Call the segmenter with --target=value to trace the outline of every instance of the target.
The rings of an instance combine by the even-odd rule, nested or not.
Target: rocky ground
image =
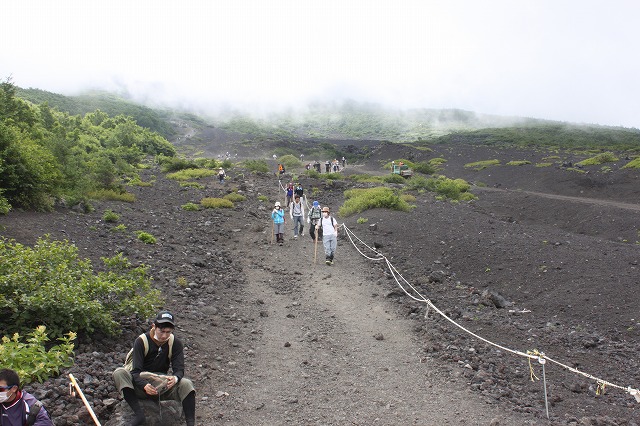
[[[224,185],[208,179],[205,190],[180,187],[157,170],[145,170],[143,180],[155,180],[151,187],[131,187],[137,199],[133,204],[102,202],[89,214],[65,210],[48,213],[13,212],[0,219],[1,235],[29,245],[45,234],[72,242],[99,268],[101,257],[123,253],[132,263],[149,265],[152,277],[179,319],[176,334],[186,343],[188,375],[195,381],[199,425],[350,424],[635,425],[640,423],[640,406],[629,393],[608,385],[599,396],[597,382],[548,361],[545,367],[550,423],[546,421],[542,366],[535,359],[531,366],[539,381],[531,381],[528,359],[505,350],[542,351],[552,359],[620,386],[640,387],[638,348],[640,323],[638,316],[640,173],[618,169],[605,173],[596,168],[584,174],[561,167],[501,166],[475,171],[462,167],[468,162],[492,159],[542,161],[549,153],[468,146],[442,146],[428,152],[393,144],[376,148],[366,162],[350,166],[344,171],[384,173],[379,166],[390,159],[446,157],[443,174],[476,182],[477,202],[457,204],[438,201],[429,193],[417,194],[416,207],[410,214],[377,209],[339,220],[343,224],[335,265],[327,267],[308,235],[294,240],[289,225],[283,247],[271,244],[269,213],[274,201],[283,199],[277,180],[272,175],[253,175],[235,167]],[[121,406],[109,374],[121,363],[135,336],[149,324],[131,319],[117,340],[95,336],[80,343],[75,365],[56,379],[29,387],[46,402],[58,425],[93,424],[79,399],[68,396],[68,372],[74,373],[103,424],[114,424]],[[500,345],[501,349],[462,330],[402,291],[385,262],[364,257],[345,236],[347,228],[368,246],[375,246],[417,292],[424,296],[465,329]],[[235,188],[248,197],[230,210],[183,211],[179,206],[211,196],[221,196]],[[328,185],[321,180],[301,179],[309,195],[336,210],[349,181]],[[100,219],[107,208],[118,213],[128,232],[118,233]],[[159,238],[154,246],[137,241],[133,231],[144,230]],[[368,257],[380,256],[357,244]],[[269,197],[269,202],[258,201],[259,194]],[[358,216],[368,220],[358,225]]]

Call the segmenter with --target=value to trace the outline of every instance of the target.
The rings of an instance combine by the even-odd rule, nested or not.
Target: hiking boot
[[[330,265],[333,263],[331,261],[327,259],[325,263],[327,264],[325,265]]]

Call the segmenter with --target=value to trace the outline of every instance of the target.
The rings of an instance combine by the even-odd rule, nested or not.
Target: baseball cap
[[[175,326],[174,320],[174,316],[171,312],[167,311],[162,311],[157,314],[157,316],[155,322],[159,324],[163,324],[167,323],[173,326]]]

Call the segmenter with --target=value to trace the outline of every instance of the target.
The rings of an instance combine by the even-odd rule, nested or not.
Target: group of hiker
[[[302,186],[299,182],[294,186],[293,182],[290,182],[285,189],[286,195],[285,205],[290,219],[293,225],[293,238],[298,240],[298,237],[303,235],[305,219],[309,227],[309,235],[316,244],[320,240],[322,240],[325,254],[325,263],[332,266],[337,245],[338,222],[332,217],[329,206],[320,206],[319,200],[314,201],[305,216],[305,204],[304,191]],[[277,200],[271,213],[271,218],[273,222],[273,237],[279,245],[284,245],[284,237],[286,218],[285,208]]]

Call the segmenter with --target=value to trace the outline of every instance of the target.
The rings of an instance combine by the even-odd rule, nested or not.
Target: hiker
[[[314,165],[314,169],[319,173],[321,173],[321,166],[319,161],[315,160]]]
[[[299,196],[303,201],[304,199],[304,191],[302,185],[299,183],[298,182],[294,190],[294,194]]]
[[[332,265],[337,245],[338,222],[331,216],[329,207],[325,206],[322,209],[322,217],[316,227],[322,233],[323,243],[327,265]]]
[[[346,166],[346,160],[344,156],[341,159],[342,165],[343,170]]]
[[[294,191],[294,186],[292,182],[289,182],[286,189],[286,206],[290,206],[291,202],[293,201]]]
[[[145,415],[139,399],[144,399],[157,397],[159,399],[181,401],[187,426],[195,426],[195,390],[191,380],[184,378],[184,347],[182,342],[173,336],[175,325],[174,315],[168,311],[161,311],[157,315],[149,332],[143,334],[136,338],[131,353],[130,364],[116,369],[113,374],[116,387],[134,412],[134,418],[130,426],[141,425],[145,424]],[[173,375],[167,375],[170,367]]]
[[[325,163],[325,164],[326,173],[330,173],[331,163],[328,159]]]
[[[289,207],[290,216],[293,222],[294,228],[294,238],[298,238],[298,233],[302,234],[304,227],[304,204],[300,201],[300,196],[296,194],[293,201]]]
[[[22,426],[26,425],[41,426],[53,426],[53,423],[47,411],[42,404],[34,396],[20,388],[20,380],[18,375],[14,370],[5,368],[0,370],[0,425],[5,426]]]
[[[273,210],[271,216],[273,220],[274,226],[274,233],[276,237],[277,242],[282,245],[284,241],[284,224],[285,220],[284,216],[284,212],[281,208],[280,202],[276,202]]]
[[[317,238],[321,240],[322,236],[321,229],[317,229],[316,226],[319,222],[322,216],[321,208],[318,201],[313,201],[312,206],[308,213],[307,221],[310,225],[309,230],[309,234],[315,242],[316,237],[316,233],[318,233]]]
[[[219,181],[221,184],[224,183],[225,173],[224,169],[221,166],[218,171],[218,177]]]
[[[285,172],[285,168],[283,164],[278,164],[278,171],[280,175],[283,175]]]

